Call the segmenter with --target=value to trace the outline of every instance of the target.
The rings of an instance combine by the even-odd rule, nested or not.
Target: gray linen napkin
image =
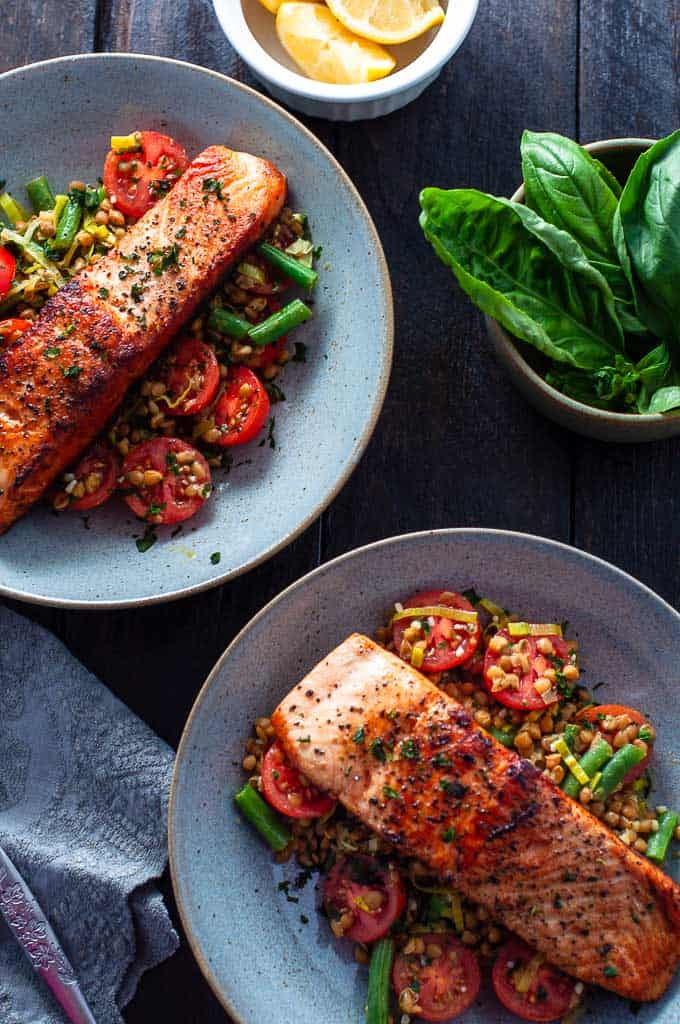
[[[142,973],[171,955],[179,943],[159,892],[151,883],[163,872],[166,861],[167,802],[173,759],[173,751],[93,677],[52,634],[5,608],[0,608],[0,842],[28,883],[47,914],[73,966],[98,1024],[122,1024],[121,1010],[132,997]],[[0,1024],[63,1024],[64,1017],[0,920]]]

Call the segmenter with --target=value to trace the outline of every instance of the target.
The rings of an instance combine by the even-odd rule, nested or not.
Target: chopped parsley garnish
[[[439,784],[440,789],[444,792],[453,796],[455,784],[450,780],[446,779],[442,779]]]
[[[207,203],[210,193],[214,194],[219,200],[225,200],[225,197],[222,192],[222,184],[219,180],[212,178],[205,178],[202,182],[202,189],[205,194],[203,199],[204,203]]]
[[[221,553],[218,551],[211,553],[210,560],[211,564],[216,565],[220,563],[221,557]]]
[[[387,754],[382,738],[377,738],[372,741],[369,749],[375,759],[384,764],[387,760]]]
[[[300,914],[300,921],[303,925],[307,925],[309,922],[309,918],[304,914]]]
[[[104,299],[109,297],[109,290],[108,288],[101,286],[98,291],[99,297]]]
[[[295,342],[295,350],[292,359],[293,362],[300,363],[306,363],[307,359],[307,346],[301,342]]]
[[[447,768],[452,766],[452,762],[442,753],[438,753],[433,757],[432,762],[434,766],[439,767]]]
[[[277,887],[279,892],[282,892],[285,896],[287,901],[291,903],[299,903],[299,898],[290,894],[289,891],[290,882],[286,880],[283,881],[279,882]]]
[[[44,354],[46,358],[51,359],[55,359],[60,353],[61,349],[55,346],[51,346],[46,349]]]
[[[155,517],[159,516],[166,507],[166,503],[151,503],[147,512],[147,517]]]
[[[179,247],[175,242],[172,246],[168,246],[161,250],[157,250],[149,254],[147,259],[151,266],[153,273],[158,277],[171,266],[178,265]]]
[[[608,964],[603,968],[603,973],[606,977],[611,978],[618,976],[618,972],[617,968],[613,965]]]
[[[158,538],[153,527],[148,527],[141,538],[136,539],[136,547],[140,553],[145,553],[155,544]]]
[[[365,736],[365,730],[363,726],[360,726],[357,730],[351,740],[356,744],[360,744],[364,742]]]
[[[302,737],[298,739],[298,742],[302,744],[305,743],[303,744],[311,743],[311,736],[306,736],[308,737]]]
[[[418,760],[420,756],[420,751],[415,741],[409,738],[402,742],[400,750],[402,757],[409,760]]]
[[[175,234],[176,239],[181,239],[185,236],[186,232],[186,226],[184,226],[178,230]]]
[[[446,829],[442,835],[442,839],[444,843],[451,843],[456,837],[456,829],[452,826]]]
[[[140,300],[144,290],[140,284],[136,283],[132,285],[130,293],[132,298],[135,302]]]
[[[166,455],[166,464],[169,470],[175,475],[180,475],[180,469],[175,452],[170,451]]]
[[[383,795],[390,799],[400,799],[398,792],[392,787],[388,785],[383,785]]]
[[[62,368],[62,373],[64,377],[69,378],[76,378],[80,375],[82,371],[82,367],[74,364],[66,368]]]

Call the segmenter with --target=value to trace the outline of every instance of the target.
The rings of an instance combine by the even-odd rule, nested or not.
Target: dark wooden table
[[[358,545],[399,533],[431,527],[486,526],[529,532],[562,540],[615,562],[680,608],[680,448],[677,442],[625,448],[591,442],[556,428],[527,406],[492,359],[479,315],[452,287],[449,273],[431,256],[417,225],[417,196],[422,185],[471,186],[508,195],[518,182],[518,141],[523,128],[556,130],[585,141],[627,135],[659,137],[680,125],[680,7],[664,0],[481,0],[479,16],[463,49],[419,101],[385,119],[350,126],[307,121],[348,170],[368,204],[384,243],[394,286],[397,330],[394,369],[384,412],[361,466],[330,509],[290,548],[242,579],[189,600],[138,611],[87,613],[20,606],[20,610],[52,628],[87,666],[174,746],[192,702],[208,670],[238,629],[280,589],[322,562]],[[182,58],[250,82],[249,74],[225,41],[208,0],[17,0],[4,5],[0,70],[54,56],[85,51],[136,51]],[[185,945],[175,958],[145,978],[127,1014],[128,1024],[215,1022],[225,1019]]]

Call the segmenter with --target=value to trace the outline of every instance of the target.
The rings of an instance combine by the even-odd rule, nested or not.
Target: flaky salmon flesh
[[[680,960],[680,887],[649,861],[632,850],[581,805],[568,797],[531,763],[495,741],[457,701],[451,699],[411,666],[362,635],[353,635],[328,655],[283,700],[271,718],[275,733],[288,758],[312,783],[336,796],[343,805],[403,855],[418,859],[442,879],[479,904],[563,971],[635,1001],[655,1000],[665,991]]]
[[[286,197],[286,178],[272,164],[257,157],[212,145],[192,162],[169,194],[153,206],[122,238],[119,246],[63,287],[45,306],[28,332],[0,353],[0,534],[44,494],[55,479],[99,434],[120,403],[131,383],[140,378],[240,256],[257,241],[281,210]]]

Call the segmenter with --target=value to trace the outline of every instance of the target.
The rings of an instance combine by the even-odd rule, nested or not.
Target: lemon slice
[[[394,69],[396,62],[392,56],[380,46],[356,36],[346,29],[325,6],[302,0],[295,2],[283,2],[279,8],[276,20],[276,28],[279,39],[290,56],[307,76],[318,81],[336,84],[362,84],[384,77]]]
[[[328,6],[335,16],[347,29],[364,38],[378,43],[389,44],[400,44],[414,39],[444,21],[445,13],[437,0],[327,0]]]
[[[276,15],[278,11],[284,0],[259,0],[260,4],[267,9],[271,13]],[[318,0],[306,0],[306,2],[318,2]],[[304,0],[300,0],[300,2],[304,2]]]

